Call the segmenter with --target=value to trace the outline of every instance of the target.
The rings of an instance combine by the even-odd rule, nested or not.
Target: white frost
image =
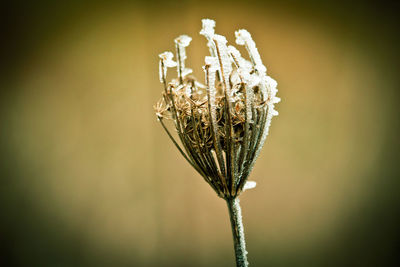
[[[247,256],[248,252],[246,251],[245,247],[244,230],[242,221],[243,221],[239,198],[235,198],[234,200],[233,207],[234,205],[233,211],[234,215],[237,219],[238,224],[237,225],[237,226],[239,233],[240,238],[239,243],[240,241],[240,245],[244,250],[244,254],[240,260],[244,262],[244,266],[248,266]]]
[[[243,191],[257,187],[256,186],[256,182],[254,181],[246,181],[246,182],[243,188]]]
[[[202,22],[202,29],[200,32],[201,35],[205,36],[208,41],[207,45],[209,48],[209,49],[211,56],[216,56],[215,45],[213,39],[215,32],[214,28],[215,26],[215,21],[210,19],[203,19]]]
[[[253,40],[250,33],[246,30],[242,29],[235,32],[236,38],[236,43],[240,45],[245,45],[252,60],[255,66],[256,71],[260,73],[266,73],[266,68],[262,63],[262,61],[259,53],[254,41]]]
[[[186,35],[181,35],[175,39],[177,54],[178,66],[177,70],[178,72],[178,76],[182,78],[186,76],[184,75],[188,73],[186,72],[185,71],[185,61],[187,57],[186,56],[186,48],[190,43],[192,39],[192,38]]]
[[[216,105],[216,91],[215,84],[216,76],[216,72],[218,68],[218,60],[213,57],[207,56],[206,55],[205,60],[206,65],[204,69],[206,74],[206,80],[209,93],[209,101],[210,109],[211,121],[213,128],[214,129],[218,129],[217,125],[216,116],[217,118]]]
[[[235,32],[236,39],[236,43],[240,45],[244,45],[246,48],[253,64],[255,70],[258,74],[262,80],[266,79],[265,78],[267,69],[266,68],[263,64],[259,53],[254,41],[253,40],[250,33],[246,30],[242,29]],[[262,82],[260,87],[264,100],[268,98],[270,95]]]
[[[223,77],[222,76],[225,86],[226,91],[227,89],[227,94],[229,97],[230,93],[230,88],[229,79],[230,75],[232,72],[232,63],[230,55],[228,52],[227,43],[227,41],[225,37],[221,35],[215,34],[214,37],[218,50],[219,54],[218,55],[219,58],[220,72]],[[230,100],[229,98],[228,101]]]
[[[202,19],[202,31],[201,29],[200,34],[205,36],[208,37],[212,38],[212,37],[214,34],[214,28],[216,24],[214,20],[208,19]]]
[[[206,56],[205,59],[205,64],[208,65],[209,65],[209,67],[213,69],[217,69],[218,67],[218,59],[216,57],[210,56]]]
[[[184,68],[184,70],[182,72],[182,77],[185,77],[190,74],[193,73],[193,70],[189,68]]]
[[[160,54],[159,55],[160,59],[159,70],[159,74],[160,82],[163,82],[166,77],[168,67],[176,67],[177,65],[177,64],[173,59],[173,53],[167,51]]]
[[[252,67],[252,64],[248,61],[243,58],[240,53],[234,46],[230,45],[228,47],[228,51],[232,57],[235,64],[238,68],[241,71],[250,72]]]
[[[178,37],[175,40],[175,42],[183,47],[185,47],[189,46],[190,43],[192,39],[190,36],[186,35],[182,35]]]
[[[160,59],[163,60],[164,65],[167,67],[175,67],[177,63],[173,60],[173,53],[168,51],[165,52],[160,54],[159,55]]]

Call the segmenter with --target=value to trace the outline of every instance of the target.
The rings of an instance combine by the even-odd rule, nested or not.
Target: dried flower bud
[[[171,139],[185,158],[223,199],[235,199],[243,190],[255,187],[255,182],[246,182],[267,136],[272,117],[278,115],[273,106],[281,100],[276,96],[277,90],[277,82],[267,75],[254,41],[246,30],[240,30],[235,33],[237,44],[244,45],[249,54],[250,61],[243,58],[238,50],[232,46],[227,46],[227,39],[223,36],[214,33],[215,21],[208,19],[202,19],[203,28],[199,33],[207,38],[211,56],[206,56],[203,68],[205,75],[205,86],[193,77],[188,75],[193,71],[185,67],[186,50],[192,39],[186,35],[182,35],[175,39],[177,62],[173,61],[173,56],[171,52],[160,53],[160,81],[164,84],[165,94],[155,107],[156,114],[163,127]],[[163,121],[164,118],[172,120],[179,137],[181,146],[172,136]],[[166,78],[167,67],[177,67],[178,77],[167,83]]]

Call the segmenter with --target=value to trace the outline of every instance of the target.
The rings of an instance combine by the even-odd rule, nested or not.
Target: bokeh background
[[[234,29],[245,28],[251,32],[270,75],[277,80],[281,102],[277,106],[280,115],[273,120],[269,137],[250,179],[257,181],[257,187],[241,195],[250,266],[394,266],[396,261],[396,244],[399,240],[399,143],[398,82],[399,62],[398,4],[379,1],[186,1],[129,2],[67,1],[58,4],[52,1],[16,2],[1,7],[1,97],[0,264],[7,266],[234,266],[231,231],[226,205],[178,153],[156,120],[152,106],[161,97],[162,87],[158,80],[158,53],[174,49],[173,39],[184,32],[194,38],[188,52],[188,64],[200,80],[204,77],[201,67],[207,51],[206,42],[199,34],[202,17],[217,20],[217,32],[226,36],[230,43],[234,43]]]

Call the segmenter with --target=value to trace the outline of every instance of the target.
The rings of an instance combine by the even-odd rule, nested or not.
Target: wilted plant
[[[249,32],[245,30],[235,31],[236,43],[245,47],[250,57],[250,61],[242,58],[239,51],[233,46],[227,46],[227,41],[225,37],[214,33],[215,21],[208,19],[202,19],[203,28],[199,33],[207,38],[211,56],[205,56],[205,84],[200,83],[191,75],[192,70],[185,67],[186,54],[185,50],[191,41],[190,36],[182,35],[175,39],[177,61],[173,61],[173,54],[169,52],[160,53],[160,80],[164,87],[163,96],[155,106],[156,114],[164,129],[181,154],[215,191],[218,196],[226,200],[228,206],[232,228],[237,266],[248,266],[241,213],[238,196],[245,190],[254,187],[255,183],[247,180],[267,136],[272,117],[278,114],[273,105],[281,100],[276,96],[278,83],[266,74],[266,68],[262,63],[261,58]],[[172,121],[182,144],[180,146],[174,138],[164,123],[164,118]],[[167,69],[176,66],[178,77],[167,82]]]

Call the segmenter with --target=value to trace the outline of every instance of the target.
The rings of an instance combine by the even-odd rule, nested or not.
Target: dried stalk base
[[[236,260],[236,267],[247,267],[248,265],[247,257],[247,253],[245,245],[244,230],[242,220],[241,209],[239,204],[239,200],[238,198],[228,199],[227,198],[227,202],[230,218],[232,230],[234,245]]]

